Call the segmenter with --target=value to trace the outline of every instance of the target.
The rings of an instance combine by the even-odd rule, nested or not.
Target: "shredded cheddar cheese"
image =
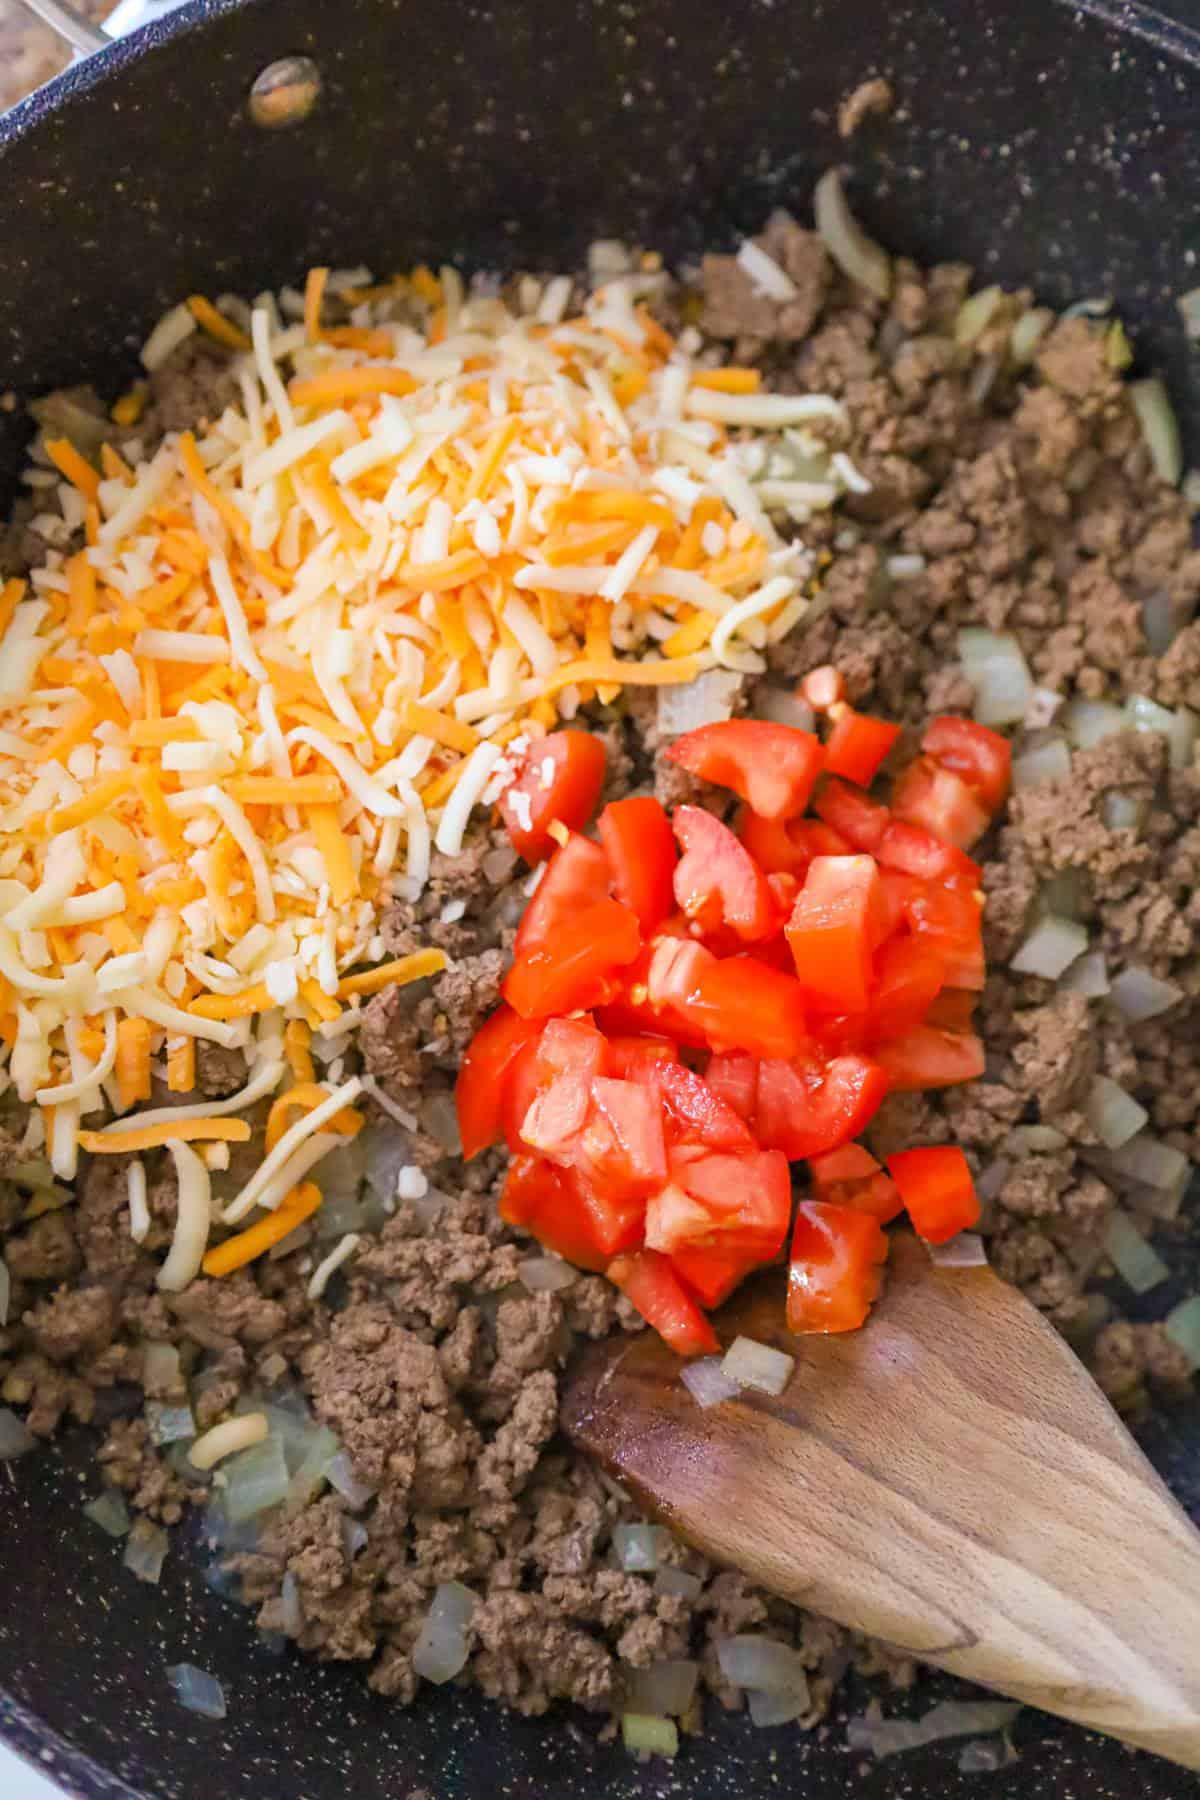
[[[249,314],[195,294],[160,323],[143,351],[150,370],[196,329],[227,352],[241,401],[193,432],[169,434],[152,456],[106,444],[93,460],[63,436],[40,442],[41,473],[86,544],[0,589],[0,1056],[21,1100],[43,1102],[55,1171],[73,1174],[76,1152],[134,1151],[185,1138],[241,1141],[245,1122],[202,1116],[138,1125],[156,1081],[178,1096],[195,1088],[198,1041],[244,1050],[251,1067],[313,1093],[312,1033],[352,1031],[369,996],[445,968],[440,950],[381,962],[380,917],[394,898],[417,898],[436,852],[457,854],[476,811],[496,801],[530,743],[593,696],[611,704],[627,687],[685,683],[713,665],[759,670],[764,646],[802,615],[813,573],[807,551],[783,541],[774,523],[797,499],[845,491],[838,461],[804,424],[841,413],[828,397],[770,395],[756,370],[701,367],[694,332],[675,340],[646,310],[640,276],[612,276],[570,311],[571,282],[522,283],[521,311],[428,271],[335,296],[318,268],[288,314],[260,300]],[[116,424],[134,423],[147,398],[141,385],[113,407]],[[121,1130],[83,1131],[79,1119],[105,1102]]]

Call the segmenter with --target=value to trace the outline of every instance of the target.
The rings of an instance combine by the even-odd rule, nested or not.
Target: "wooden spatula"
[[[967,1678],[1195,1768],[1200,1767],[1200,1538],[1070,1349],[1028,1302],[985,1268],[937,1269],[915,1238],[894,1239],[886,1291],[863,1331],[839,1336],[792,1338],[785,1328],[783,1284],[777,1275],[735,1298],[715,1321],[725,1345],[740,1333],[794,1354],[796,1371],[779,1399],[754,1390],[702,1411],[679,1379],[681,1361],[651,1332],[600,1344],[585,1355],[566,1395],[563,1428],[676,1533],[717,1562],[737,1567],[778,1594]]]

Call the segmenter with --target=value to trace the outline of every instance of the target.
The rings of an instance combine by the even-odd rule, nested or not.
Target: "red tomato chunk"
[[[684,735],[665,751],[666,756],[699,778],[730,789],[745,801],[756,815],[770,822],[798,817],[806,808],[815,782],[825,762],[825,753],[815,735],[791,726],[764,721],[740,719],[703,726]]]
[[[500,810],[514,848],[532,864],[550,855],[555,841],[548,828],[556,821],[570,830],[580,829],[592,818],[604,780],[607,759],[602,739],[584,731],[562,731],[540,738],[530,746],[515,777],[501,795]]]
[[[938,1146],[900,1151],[887,1159],[887,1165],[914,1228],[921,1237],[932,1243],[942,1243],[979,1222],[980,1208],[969,1166],[962,1150],[954,1146]]]

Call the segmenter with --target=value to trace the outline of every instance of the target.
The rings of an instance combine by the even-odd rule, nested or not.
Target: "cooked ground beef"
[[[382,926],[389,955],[440,942],[454,966],[434,981],[383,993],[365,1005],[359,1050],[389,1103],[418,1117],[402,1155],[431,1174],[433,1195],[397,1207],[317,1303],[305,1291],[319,1249],[308,1232],[245,1272],[163,1297],[153,1283],[175,1207],[170,1174],[152,1170],[150,1236],[141,1248],[129,1238],[124,1170],[108,1157],[86,1167],[74,1207],[30,1220],[4,1187],[12,1321],[0,1334],[0,1398],[26,1408],[36,1434],[95,1417],[99,1393],[141,1378],[146,1343],[178,1345],[202,1429],[247,1397],[303,1392],[372,1488],[365,1548],[347,1541],[347,1503],[329,1491],[227,1559],[238,1591],[265,1630],[290,1632],[306,1652],[368,1664],[371,1685],[405,1703],[418,1692],[412,1648],[436,1585],[461,1579],[478,1594],[464,1679],[529,1714],[565,1698],[607,1715],[633,1671],[663,1657],[694,1655],[720,1704],[741,1704],[719,1674],[713,1642],[732,1631],[764,1628],[798,1647],[813,1676],[814,1719],[849,1664],[907,1685],[913,1663],[781,1602],[675,1545],[667,1561],[699,1582],[689,1601],[616,1566],[611,1533],[634,1508],[555,1434],[559,1391],[573,1338],[639,1326],[630,1306],[598,1277],[581,1274],[556,1293],[527,1293],[519,1273],[531,1246],[501,1224],[493,1207],[501,1157],[455,1161],[450,1096],[460,1053],[495,997],[523,897],[523,873],[504,837],[483,833],[457,859],[438,858],[420,901],[397,903]],[[933,710],[969,710],[974,693],[955,661],[955,632],[966,623],[1015,632],[1042,684],[1090,698],[1139,691],[1168,705],[1200,703],[1200,565],[1183,502],[1153,477],[1136,423],[1089,321],[1057,324],[1027,370],[1005,359],[1009,331],[1028,297],[1007,298],[969,351],[950,334],[970,272],[897,263],[894,297],[884,305],[847,286],[815,236],[779,214],[759,240],[795,283],[794,300],[766,299],[732,257],[706,258],[698,318],[720,350],[762,359],[776,388],[838,395],[851,421],[841,444],[872,487],[801,531],[828,569],[819,603],[736,704],[753,712],[760,688],[833,660],[856,704],[916,726]],[[1117,1198],[1081,1107],[1098,1071],[1129,1087],[1170,1142],[1195,1155],[1200,1066],[1194,1022],[1200,772],[1165,769],[1162,739],[1129,732],[1073,757],[1068,779],[1019,792],[984,851],[990,974],[981,1007],[988,1073],[967,1089],[891,1098],[868,1134],[876,1150],[953,1139],[993,1178],[984,1227],[993,1262],[1085,1350],[1104,1389],[1128,1411],[1188,1388],[1187,1360],[1158,1325],[1128,1325],[1085,1290],[1105,1265],[1102,1232]],[[1112,1009],[1006,969],[1049,880],[1071,874],[1094,947],[1179,983],[1189,998],[1148,1025],[1126,1025]],[[636,693],[597,720],[610,745],[610,792],[654,785],[663,797],[729,805],[658,758],[654,701]],[[104,1436],[99,1463],[138,1511],[169,1524],[203,1487],[189,1487],[139,1419],[122,1419]],[[146,435],[221,409],[230,393],[220,355],[196,343],[152,381]],[[1142,630],[1142,602],[1166,593],[1182,630],[1164,657],[1152,656]],[[198,1073],[205,1093],[226,1094],[242,1082],[241,1060],[203,1049]],[[1125,1190],[1120,1203],[1169,1238],[1177,1228],[1148,1190]],[[1103,802],[1115,791],[1145,804],[1144,830],[1111,829]],[[843,132],[891,99],[873,82],[845,103]],[[1019,1126],[1051,1126],[1060,1136],[1014,1147]],[[371,1130],[398,1131],[382,1108]]]

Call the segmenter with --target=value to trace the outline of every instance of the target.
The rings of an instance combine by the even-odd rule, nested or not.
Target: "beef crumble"
[[[353,1543],[349,1502],[332,1491],[270,1521],[253,1547],[225,1545],[233,1588],[264,1630],[289,1634],[306,1653],[367,1664],[372,1687],[404,1703],[419,1691],[412,1649],[437,1584],[461,1580],[477,1594],[463,1679],[531,1715],[564,1698],[606,1715],[620,1706],[633,1672],[663,1658],[694,1656],[717,1703],[743,1703],[720,1675],[714,1644],[731,1632],[763,1629],[796,1647],[810,1673],[815,1719],[849,1664],[907,1685],[912,1663],[780,1601],[676,1544],[665,1552],[668,1573],[693,1577],[688,1595],[618,1566],[612,1532],[637,1516],[629,1501],[556,1435],[559,1388],[574,1338],[641,1326],[627,1302],[599,1277],[578,1273],[556,1292],[529,1292],[520,1275],[533,1246],[497,1219],[498,1155],[462,1167],[448,1121],[454,1071],[471,1034],[493,1004],[524,891],[508,841],[482,832],[456,859],[438,857],[420,900],[395,904],[381,930],[389,955],[441,943],[454,962],[439,978],[381,994],[365,1005],[358,1049],[384,1100],[371,1129],[395,1135],[394,1109],[415,1119],[404,1155],[428,1173],[439,1208],[401,1201],[320,1302],[306,1293],[316,1254],[306,1236],[240,1274],[163,1297],[153,1285],[175,1206],[169,1171],[154,1170],[148,1239],[131,1241],[119,1158],[92,1161],[73,1207],[31,1218],[5,1198],[11,1322],[0,1331],[0,1395],[46,1437],[67,1417],[88,1424],[117,1383],[140,1382],[147,1343],[176,1345],[201,1430],[247,1400],[304,1394],[374,1492],[361,1513],[367,1544]],[[847,285],[814,235],[777,214],[758,241],[789,275],[796,297],[783,303],[760,294],[735,258],[707,257],[697,314],[708,337],[764,364],[778,390],[833,393],[850,421],[839,441],[871,489],[799,529],[828,567],[818,602],[735,704],[753,713],[767,690],[824,661],[838,664],[854,703],[917,727],[931,710],[970,710],[974,695],[956,660],[955,633],[966,624],[1015,633],[1041,683],[1066,698],[1142,693],[1168,706],[1200,704],[1200,566],[1183,501],[1156,479],[1099,329],[1079,318],[1055,325],[1030,366],[1013,363],[1009,336],[1029,297],[1006,297],[972,345],[952,336],[970,272],[897,263],[893,299],[883,304]],[[1088,1286],[1107,1271],[1103,1234],[1115,1206],[1168,1237],[1179,1228],[1150,1190],[1117,1184],[1082,1110],[1097,1073],[1119,1080],[1149,1110],[1153,1128],[1190,1156],[1196,1152],[1200,1051],[1194,1044],[1200,773],[1168,768],[1162,738],[1129,731],[1073,756],[1066,779],[1019,791],[983,852],[990,972],[981,1007],[988,1072],[966,1089],[891,1098],[868,1133],[879,1154],[913,1141],[962,1143],[990,1191],[983,1228],[993,1263],[1071,1336],[1116,1404],[1132,1412],[1189,1387],[1188,1359],[1160,1327],[1115,1319]],[[1161,1018],[1129,1025],[1107,1004],[1006,969],[1050,882],[1069,876],[1093,947],[1179,985],[1186,997]],[[169,1525],[206,1492],[134,1417],[107,1428],[98,1465],[138,1512]],[[609,741],[612,791],[641,787],[729,807],[658,758],[654,702],[636,692],[597,718]],[[220,409],[230,397],[225,363],[195,345],[152,378],[144,436]],[[1165,655],[1153,656],[1143,631],[1143,604],[1165,593],[1180,631]],[[245,1078],[239,1060],[203,1048],[197,1073],[205,1094],[227,1094]],[[1105,799],[1117,792],[1145,809],[1142,831],[1109,825]],[[846,133],[886,98],[872,83],[843,108]]]

